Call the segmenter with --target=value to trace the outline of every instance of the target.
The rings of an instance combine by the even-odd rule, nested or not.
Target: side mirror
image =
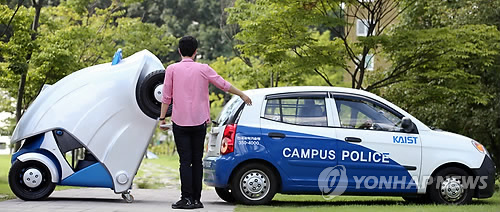
[[[408,132],[413,132],[415,128],[415,126],[411,120],[411,119],[407,117],[403,117],[401,125],[403,132],[410,133]]]

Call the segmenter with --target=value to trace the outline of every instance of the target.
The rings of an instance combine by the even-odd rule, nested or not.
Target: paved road
[[[46,212],[61,212],[102,211],[112,211],[116,212],[127,211],[141,211],[146,212],[169,211],[185,211],[183,210],[175,210],[171,209],[171,204],[177,201],[180,195],[180,190],[170,188],[160,189],[133,189],[131,193],[136,200],[132,203],[126,203],[119,194],[115,194],[112,190],[108,189],[92,188],[83,188],[81,189],[72,189],[60,191],[56,191],[45,201],[25,201],[17,199],[0,202],[0,211],[5,212],[23,212],[27,211]],[[203,190],[202,198],[205,208],[193,210],[196,211],[212,211],[217,212],[230,211],[234,211],[234,206],[225,202],[218,197],[213,189]]]

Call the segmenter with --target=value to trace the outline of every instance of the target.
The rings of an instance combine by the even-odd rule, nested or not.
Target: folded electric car
[[[22,142],[22,148],[12,156],[12,166],[9,173],[9,184],[14,194],[24,200],[40,200],[48,197],[54,189],[55,185],[62,185],[111,188],[116,193],[121,193],[123,198],[129,202],[133,201],[130,191],[133,179],[139,167],[157,123],[161,105],[161,92],[164,76],[164,67],[159,59],[149,51],[143,50],[127,58],[109,63],[89,67],[70,74],[51,86],[46,86],[26,111],[18,123],[11,138],[13,142]]]

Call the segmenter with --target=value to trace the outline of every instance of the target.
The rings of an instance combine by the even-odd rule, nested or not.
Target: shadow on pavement
[[[270,206],[282,206],[291,207],[298,206],[296,207],[307,206],[342,206],[349,205],[372,206],[378,206],[399,205],[433,205],[433,203],[413,203],[407,202],[403,200],[399,201],[395,200],[362,200],[356,201],[358,200],[350,201],[282,201],[276,200],[271,202]],[[485,200],[475,200],[469,205],[493,205],[497,203]]]
[[[119,199],[99,198],[94,198],[76,197],[50,197],[45,201],[77,201],[79,202],[83,201],[94,202],[101,202],[118,203],[126,203],[123,199]],[[139,200],[135,201],[133,202],[142,202]]]
[[[272,201],[270,205],[271,206],[332,206],[353,205],[399,205],[404,204],[404,201],[391,201],[381,200],[379,201],[375,200],[371,200],[369,201]]]

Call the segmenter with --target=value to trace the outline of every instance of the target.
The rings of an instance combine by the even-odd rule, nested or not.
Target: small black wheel
[[[159,100],[157,97],[161,96],[161,88],[163,84],[165,75],[165,70],[158,70],[148,74],[143,80],[139,82],[138,89],[136,95],[137,102],[141,110],[148,116],[154,119],[158,118],[160,116],[161,108],[161,97]],[[172,106],[170,105],[166,116],[171,116]]]
[[[235,199],[232,194],[229,188],[220,188],[216,187],[215,190],[218,196],[223,200],[230,203],[234,203],[235,201]]]
[[[265,165],[257,163],[252,163],[244,166],[237,170],[234,176],[231,180],[231,191],[236,201],[243,204],[250,205],[258,205],[265,204],[269,203],[277,192],[278,185],[278,181],[274,173],[270,168]]]
[[[45,165],[40,162],[31,160],[23,162],[16,160],[12,165],[9,172],[9,184],[12,191],[15,195],[21,199],[28,201],[33,200],[43,200],[47,198],[53,192],[55,188],[55,184],[51,181],[52,177],[50,171]]]
[[[123,193],[121,194],[122,198],[126,201],[124,202],[131,203],[134,201],[134,196],[132,195],[128,192],[127,193]]]
[[[437,172],[432,182],[428,188],[428,193],[430,198],[434,203],[439,204],[453,204],[457,205],[466,204],[471,203],[474,190],[470,188],[465,184],[464,180],[468,179],[469,175],[465,170],[455,167],[449,167],[441,170]]]

